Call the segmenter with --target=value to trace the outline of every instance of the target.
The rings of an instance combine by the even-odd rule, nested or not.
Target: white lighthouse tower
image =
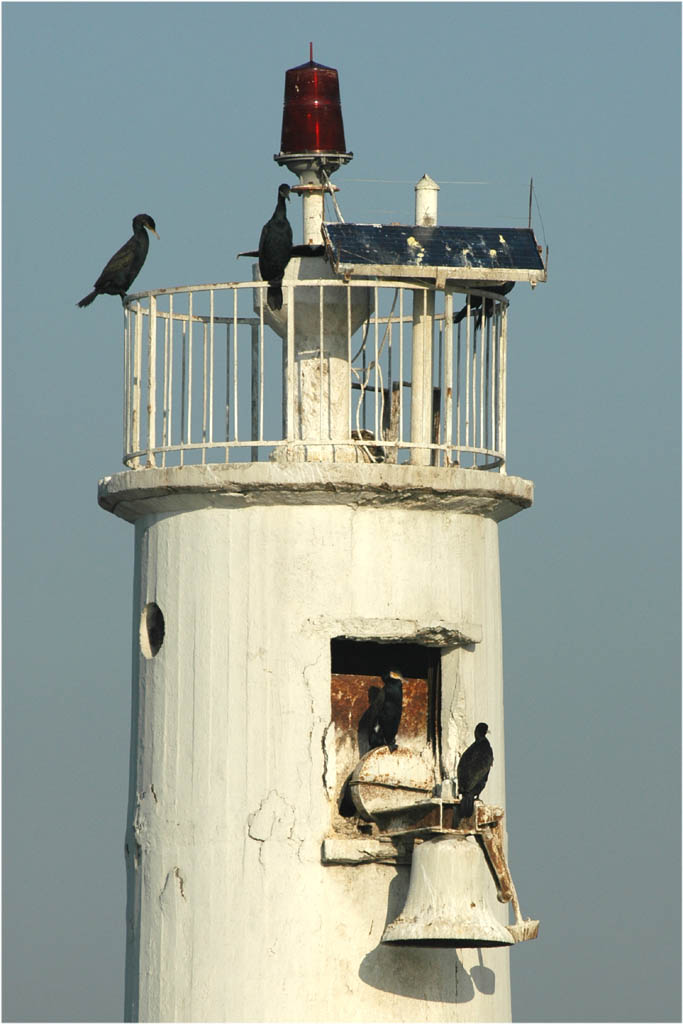
[[[336,72],[312,61],[287,73],[283,143],[276,159],[299,176],[305,237],[286,270],[282,311],[269,311],[261,279],[151,291],[128,297],[125,315],[124,471],[100,481],[99,504],[135,525],[134,626],[130,792],[126,845],[128,882],[125,1019],[151,1021],[477,1021],[510,1019],[509,945],[536,935],[537,922],[523,921],[504,853],[505,762],[498,523],[532,504],[532,483],[506,473],[507,294],[512,283],[546,279],[531,230],[438,227],[436,184],[426,177],[418,186],[414,226],[376,226],[322,220],[331,175],[347,161]],[[482,721],[487,723],[495,761],[472,818],[460,818],[456,763]],[[367,724],[384,675],[392,667],[403,676],[403,702],[395,749],[370,746]]]

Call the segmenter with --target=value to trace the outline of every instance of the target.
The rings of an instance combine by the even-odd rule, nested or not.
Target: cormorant
[[[482,319],[481,307],[483,300],[483,296],[472,295],[470,298],[470,312],[472,313],[477,310],[476,326],[479,327]],[[507,282],[502,285],[487,289],[493,293],[503,296],[511,291],[514,286],[514,282]],[[453,315],[453,322],[457,324],[461,322],[467,315],[467,303],[458,313]],[[484,308],[487,317],[490,317],[493,311],[493,300],[487,297]]]
[[[493,761],[493,754],[491,746],[486,736],[489,726],[485,723],[478,723],[475,729],[475,742],[466,749],[459,761],[457,771],[458,791],[462,799],[459,808],[459,819],[470,818],[474,811],[474,801],[485,787]]]
[[[289,198],[290,186],[282,183],[278,189],[278,200],[273,216],[262,228],[258,250],[260,274],[263,280],[268,282],[267,301],[269,308],[277,310],[282,308],[283,299],[281,285],[284,272],[291,255],[293,238],[292,229],[287,217],[285,201]]]
[[[145,228],[149,229],[158,237],[154,220],[149,214],[138,214],[132,219],[133,235],[111,258],[95,283],[94,290],[77,303],[80,308],[91,304],[99,294],[119,295],[123,304],[125,294],[143,266],[149,248],[149,237]]]
[[[395,741],[402,714],[402,693],[403,675],[396,669],[390,669],[383,676],[384,687],[376,696],[371,707],[368,721],[369,735],[369,748],[373,749],[387,744],[392,752],[398,748]]]

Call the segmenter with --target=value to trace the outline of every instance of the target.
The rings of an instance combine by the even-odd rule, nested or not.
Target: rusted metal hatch
[[[347,787],[350,775],[369,748],[367,720],[371,702],[383,685],[382,676],[389,668],[397,667],[404,676],[402,716],[396,739],[399,750],[409,750],[418,755],[437,756],[437,728],[439,700],[439,677],[440,655],[438,649],[415,644],[384,644],[335,637],[332,644],[331,709],[335,735],[336,764],[334,829],[347,835],[357,833],[358,821]]]

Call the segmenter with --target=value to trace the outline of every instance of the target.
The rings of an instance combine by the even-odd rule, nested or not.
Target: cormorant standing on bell
[[[391,669],[383,675],[384,687],[376,696],[371,706],[368,724],[369,728],[369,745],[370,749],[387,745],[393,753],[397,748],[395,740],[402,714],[402,693],[403,675],[396,669]]]
[[[293,240],[292,228],[287,218],[285,201],[290,197],[290,185],[281,184],[278,189],[278,200],[273,216],[263,227],[259,243],[259,268],[262,279],[268,282],[267,303],[270,309],[277,310],[282,308],[283,299],[281,285],[284,272],[291,255]]]
[[[99,294],[119,295],[123,304],[124,297],[145,262],[149,246],[149,237],[146,229],[150,230],[158,237],[154,220],[149,214],[137,214],[132,221],[133,235],[109,260],[95,283],[93,290],[78,303],[79,308],[91,304]]]
[[[489,726],[485,723],[478,723],[475,729],[475,742],[466,749],[459,761],[457,770],[458,790],[461,797],[461,802],[459,808],[459,820],[471,817],[474,811],[474,801],[485,787],[493,761],[493,754],[491,746],[486,736]]]

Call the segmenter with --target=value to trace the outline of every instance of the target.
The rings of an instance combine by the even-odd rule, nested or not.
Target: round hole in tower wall
[[[143,609],[140,626],[140,642],[142,653],[149,660],[157,655],[164,641],[165,625],[163,613],[155,602],[148,602]]]

